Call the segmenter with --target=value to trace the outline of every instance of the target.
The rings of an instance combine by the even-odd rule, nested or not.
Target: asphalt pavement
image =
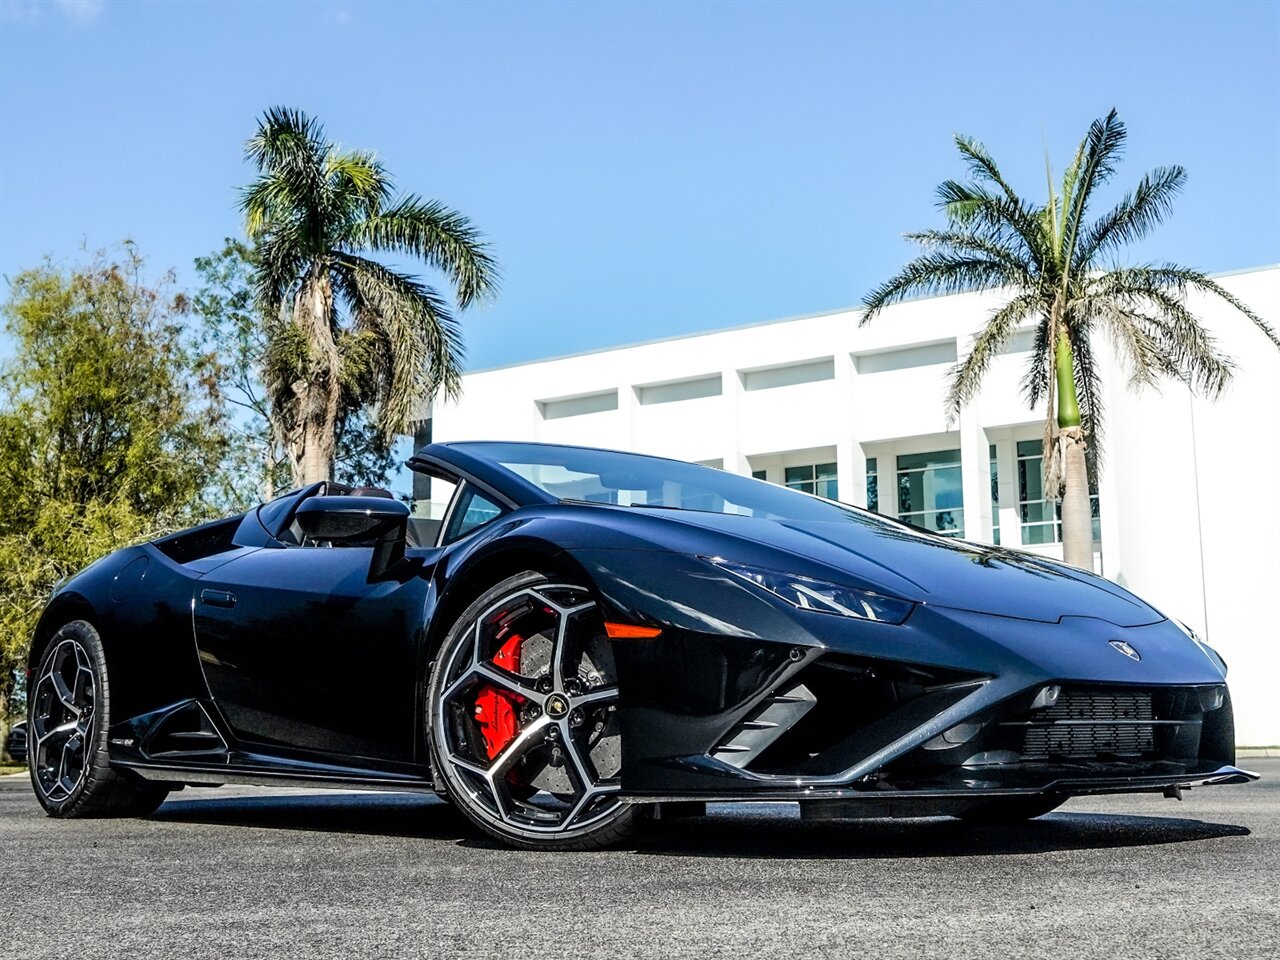
[[[1280,759],[1242,761],[1265,776],[1258,784],[1191,790],[1181,802],[1148,795],[1074,800],[1042,820],[1001,828],[975,828],[951,820],[804,822],[789,805],[716,807],[704,818],[652,824],[630,848],[598,854],[537,854],[504,850],[482,838],[446,805],[424,796],[240,788],[187,789],[144,820],[54,821],[41,814],[24,777],[0,777],[0,958],[201,958],[454,957],[495,958],[835,956],[847,957],[1226,958],[1280,957]]]

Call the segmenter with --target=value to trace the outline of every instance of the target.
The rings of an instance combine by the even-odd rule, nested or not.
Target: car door
[[[412,576],[371,582],[368,577],[373,548],[360,546],[331,547],[290,545],[279,542],[222,566],[196,583],[193,607],[197,642],[209,689],[238,739],[269,751],[303,751],[334,759],[360,759],[397,763],[414,761],[420,682],[418,656],[430,570],[438,550],[410,550]]]

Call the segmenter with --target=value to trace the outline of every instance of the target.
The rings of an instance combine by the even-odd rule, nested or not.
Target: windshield
[[[505,443],[468,443],[456,445],[468,452],[493,461],[526,480],[558,500],[647,508],[663,508],[720,513],[772,519],[822,521],[866,520],[866,515],[834,502],[714,468],[636,454],[549,445]]]

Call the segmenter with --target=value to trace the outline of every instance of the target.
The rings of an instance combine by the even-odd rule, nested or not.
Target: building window
[[[785,467],[784,480],[786,487],[833,500],[838,499],[836,463],[824,463],[790,467]]]
[[[761,469],[759,470],[753,470],[751,475],[753,479],[764,481],[767,481],[767,470]]]
[[[996,444],[990,444],[989,449],[989,456],[992,511],[992,543],[997,546],[1001,544],[1000,533],[999,487]]]
[[[917,454],[899,455],[897,459],[898,499],[898,518],[942,535],[956,537],[964,537],[964,516],[960,449]]]
[[[878,488],[878,467],[876,458],[872,457],[866,459],[866,501],[867,509],[879,513]]]
[[[1023,545],[1037,545],[1061,542],[1061,504],[1045,496],[1043,472],[1042,440],[1030,440],[1017,442],[1017,469],[1019,496],[1019,510]],[[1098,495],[1091,482],[1090,493],[1090,506],[1092,518],[1092,537],[1095,542],[1100,541],[1100,527]]]

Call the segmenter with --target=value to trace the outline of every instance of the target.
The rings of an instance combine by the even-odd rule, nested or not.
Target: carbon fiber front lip
[[[958,799],[977,800],[994,797],[1018,797],[1053,793],[1074,796],[1139,792],[1159,792],[1173,788],[1187,789],[1205,786],[1248,783],[1260,779],[1259,774],[1232,766],[1222,766],[1211,772],[1178,776],[1162,775],[1125,777],[1061,778],[1037,787],[971,787],[963,789],[926,789],[914,790],[880,789],[870,786],[862,789],[799,785],[788,788],[756,790],[747,793],[721,792],[671,793],[658,795],[624,794],[622,800],[633,803],[690,801],[711,802],[790,802],[812,800],[855,800],[878,801],[897,799]]]

